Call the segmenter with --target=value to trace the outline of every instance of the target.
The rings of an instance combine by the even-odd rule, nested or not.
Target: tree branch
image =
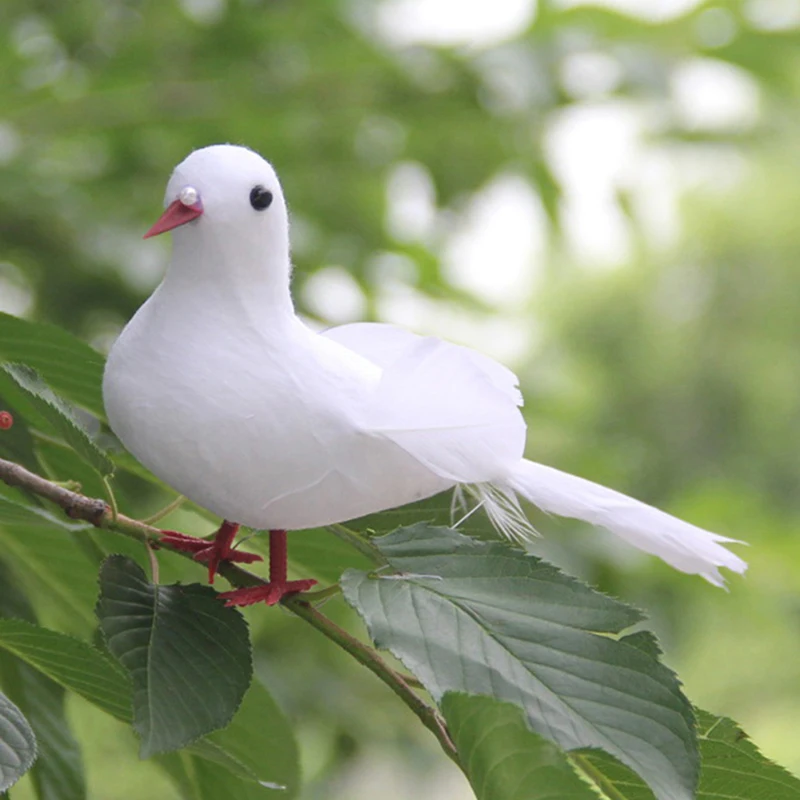
[[[0,477],[7,485],[24,489],[52,501],[61,507],[69,517],[76,519],[82,519],[102,528],[101,522],[107,510],[106,504],[103,500],[91,499],[65,488],[29,471],[20,465],[0,458]]]
[[[443,719],[435,708],[427,704],[413,691],[407,679],[391,668],[380,656],[376,650],[366,645],[333,623],[301,595],[289,595],[281,601],[283,606],[327,637],[382,680],[412,711],[436,737],[445,753],[458,764],[457,751],[449,736]],[[141,542],[149,547],[154,544],[193,560],[192,555],[161,543],[161,531],[152,526],[113,511],[104,500],[89,498],[50,481],[11,461],[0,459],[0,479],[8,485],[26,490],[58,505],[70,518],[83,520],[99,528],[115,532]],[[222,563],[219,572],[236,588],[266,584],[266,581],[232,563]]]

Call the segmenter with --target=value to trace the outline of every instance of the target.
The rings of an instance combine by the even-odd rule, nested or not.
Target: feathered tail
[[[560,516],[578,519],[606,528],[639,549],[658,556],[675,568],[689,574],[698,574],[716,586],[724,586],[724,580],[718,569],[723,567],[742,574],[748,566],[743,560],[721,545],[739,541],[714,534],[622,494],[589,481],[531,461],[522,459],[504,482],[475,488],[486,506],[491,508],[492,521],[505,533],[515,539],[521,538],[521,514],[517,513],[518,506],[509,499],[518,494],[544,511]],[[498,493],[506,498],[505,502],[498,502]]]

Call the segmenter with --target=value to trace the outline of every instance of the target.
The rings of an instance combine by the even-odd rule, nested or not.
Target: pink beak
[[[152,227],[147,232],[143,238],[149,238],[173,229],[189,222],[200,216],[203,212],[202,202],[198,201],[190,206],[184,205],[180,200],[176,200],[170,204],[162,215]]]

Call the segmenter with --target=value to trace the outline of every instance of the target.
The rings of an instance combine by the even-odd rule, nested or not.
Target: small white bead
[[[189,207],[197,203],[199,195],[197,190],[193,186],[187,185],[180,190],[178,198],[183,205]]]

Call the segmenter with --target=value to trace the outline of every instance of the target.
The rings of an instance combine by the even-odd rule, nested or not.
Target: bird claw
[[[237,550],[231,547],[229,541],[207,540],[170,530],[162,532],[160,543],[167,544],[176,550],[191,553],[196,561],[208,564],[209,570],[209,583],[213,584],[215,576],[221,563],[252,563],[263,560],[263,557],[257,554]]]
[[[213,545],[212,541],[207,540],[170,530],[163,530],[158,544],[165,544],[176,550],[187,552],[194,554],[201,552],[209,548]]]
[[[305,579],[292,581],[278,582],[274,581],[263,585],[238,589],[231,591],[220,593],[219,598],[225,601],[225,607],[241,607],[263,602],[270,606],[277,604],[286,596],[308,590],[318,582],[312,579]]]
[[[249,552],[231,549],[219,560],[223,561],[237,563],[251,563],[263,561],[263,556]],[[204,563],[208,563],[219,548],[214,548],[213,544],[194,553],[194,560]]]

